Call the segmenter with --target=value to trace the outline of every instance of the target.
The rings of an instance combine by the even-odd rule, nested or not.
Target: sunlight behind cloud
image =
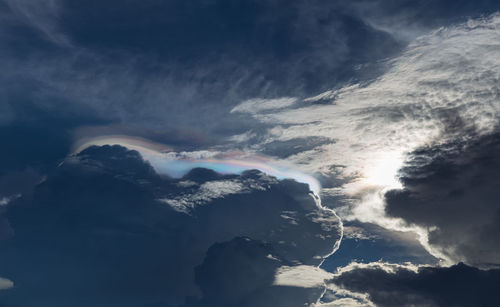
[[[399,152],[381,152],[374,158],[374,162],[366,167],[363,173],[364,178],[360,180],[367,183],[366,184],[377,186],[382,186],[386,188],[393,189],[397,189],[402,187],[397,177],[397,173],[403,164],[403,153]]]
[[[269,126],[265,134],[254,136],[256,144],[252,147],[257,150],[266,150],[268,144],[285,143],[295,139],[305,139],[313,137],[324,140],[322,144],[289,155],[286,159],[307,172],[319,174],[334,185],[325,188],[336,188],[339,194],[352,198],[347,210],[342,209],[342,218],[377,224],[387,229],[417,233],[423,246],[433,255],[447,262],[451,259],[427,241],[430,229],[409,225],[403,220],[388,216],[385,211],[385,193],[390,190],[403,188],[398,179],[398,170],[404,166],[408,153],[425,146],[442,144],[448,141],[491,133],[500,121],[498,102],[498,85],[500,66],[500,38],[498,30],[500,26],[500,14],[494,14],[488,17],[446,28],[442,28],[418,38],[410,44],[400,56],[387,62],[388,70],[378,78],[367,84],[350,85],[339,90],[329,91],[296,103],[296,107],[280,109],[273,112],[248,112],[250,116]]]

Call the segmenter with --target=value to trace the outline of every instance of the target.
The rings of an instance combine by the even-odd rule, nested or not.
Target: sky
[[[425,0],[238,0],[122,0],[80,1],[58,0],[0,0],[0,291],[0,307],[130,307],[172,307],[495,306],[500,299],[500,93],[500,1]]]

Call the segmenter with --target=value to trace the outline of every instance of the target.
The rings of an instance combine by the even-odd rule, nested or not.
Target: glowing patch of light
[[[375,186],[382,186],[388,189],[399,189],[403,187],[397,177],[398,170],[402,167],[404,161],[402,153],[397,151],[392,152],[384,152],[377,154],[365,169],[362,176],[362,180],[364,184]]]

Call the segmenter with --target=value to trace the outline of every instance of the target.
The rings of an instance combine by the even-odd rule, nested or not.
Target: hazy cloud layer
[[[306,96],[329,88],[334,84],[351,79],[358,71],[355,65],[386,57],[400,49],[400,44],[385,32],[375,30],[354,15],[344,14],[335,3],[327,4],[319,1],[306,4],[296,1],[246,1],[237,5],[227,0],[190,3],[184,1],[125,3],[118,1],[89,1],[83,4],[60,0],[50,0],[37,5],[27,1],[4,1],[0,7],[0,23],[5,26],[0,41],[9,48],[2,49],[2,65],[12,73],[0,75],[0,82],[8,86],[1,89],[4,97],[0,119],[4,124],[19,121],[26,109],[43,108],[64,117],[77,113],[105,121],[152,128],[189,130],[194,128],[219,134],[241,129],[238,124],[248,127],[250,123],[236,116],[225,116],[237,102],[258,97],[280,97],[286,95]],[[22,108],[18,104],[19,97],[25,101]],[[346,32],[355,33],[355,40]],[[225,127],[216,125],[215,118]]]

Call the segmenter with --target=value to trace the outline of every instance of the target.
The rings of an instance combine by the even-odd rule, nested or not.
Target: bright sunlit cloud
[[[403,163],[403,154],[400,152],[382,152],[377,155],[374,159],[371,165],[367,165],[364,170],[361,180],[367,184],[377,186],[382,186],[391,189],[397,189],[402,187],[400,182],[397,177],[398,170],[402,167]]]

